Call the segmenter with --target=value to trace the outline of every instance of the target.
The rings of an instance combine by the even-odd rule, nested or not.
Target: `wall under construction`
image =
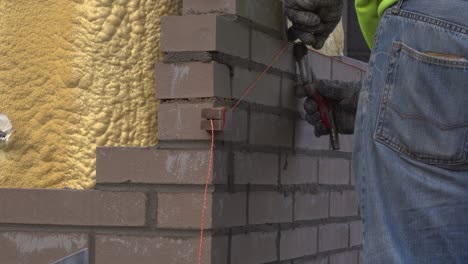
[[[185,0],[184,15],[165,17],[162,21],[161,48],[164,53],[164,63],[156,65],[156,95],[161,101],[158,116],[158,147],[102,147],[97,150],[97,184],[94,190],[32,190],[0,189],[0,263],[49,263],[84,248],[89,248],[91,264],[165,263],[178,264],[197,263],[204,186],[210,159],[210,133],[201,129],[201,109],[217,106],[231,107],[259,73],[263,70],[283,44],[281,2],[269,0]],[[272,263],[299,264],[358,264],[361,245],[361,229],[355,182],[350,166],[352,137],[342,136],[342,151],[330,151],[328,137],[315,138],[312,127],[301,117],[302,101],[295,98],[294,83],[297,76],[290,46],[233,113],[232,129],[216,134],[212,177],[209,182],[202,264],[249,264]],[[363,78],[365,65],[346,58],[332,58],[310,51],[313,68],[319,78],[357,80]]]

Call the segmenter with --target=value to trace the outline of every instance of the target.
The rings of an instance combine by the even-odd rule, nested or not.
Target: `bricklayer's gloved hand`
[[[353,134],[358,103],[361,86],[361,82],[349,82],[325,80],[319,80],[317,83],[316,88],[323,97],[329,101],[330,106],[334,111],[337,129],[339,134]],[[315,127],[315,133],[317,137],[329,134],[329,132],[321,121],[320,114],[318,111],[318,104],[310,97],[305,100],[304,107],[306,114],[305,118],[308,122]]]
[[[299,39],[306,44],[311,45],[316,49],[321,49],[329,36],[335,28],[341,19],[343,6],[343,0],[284,0],[285,6],[285,12],[287,16],[291,21],[293,25],[288,31],[289,39],[294,40]]]

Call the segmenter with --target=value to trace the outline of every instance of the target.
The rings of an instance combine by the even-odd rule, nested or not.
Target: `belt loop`
[[[394,14],[398,14],[400,12],[402,5],[405,0],[399,0],[397,4],[396,3],[392,9],[392,13]]]

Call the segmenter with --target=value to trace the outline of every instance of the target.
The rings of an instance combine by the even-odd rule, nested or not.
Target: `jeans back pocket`
[[[454,168],[468,165],[468,145],[467,141],[468,127],[468,60],[448,56],[444,57],[418,51],[400,42],[394,42],[389,59],[389,65],[382,97],[374,136],[375,140],[387,146],[401,154],[412,159],[437,166]]]

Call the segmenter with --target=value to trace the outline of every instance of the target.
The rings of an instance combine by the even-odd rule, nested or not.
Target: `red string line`
[[[243,92],[241,96],[236,103],[231,109],[232,110],[236,109],[240,103],[245,97],[255,86],[258,82],[267,72],[280,57],[288,47],[289,43],[286,41],[277,53],[273,59],[264,70],[264,71],[260,73],[247,89]]]
[[[202,253],[203,249],[203,243],[204,227],[205,221],[206,207],[208,191],[209,182],[211,178],[213,164],[214,146],[214,141],[215,137],[214,130],[214,125],[213,120],[209,120],[211,121],[211,137],[210,156],[208,169],[208,173],[205,182],[204,196],[202,212],[201,225],[200,238],[199,245],[198,260],[198,264],[201,264]]]
[[[333,60],[339,62],[340,62],[347,65],[357,69],[361,70],[363,69],[359,67],[350,63],[344,61],[339,59],[332,56],[327,55],[317,50],[310,48],[307,49],[315,53],[319,54],[323,56],[329,57]]]

